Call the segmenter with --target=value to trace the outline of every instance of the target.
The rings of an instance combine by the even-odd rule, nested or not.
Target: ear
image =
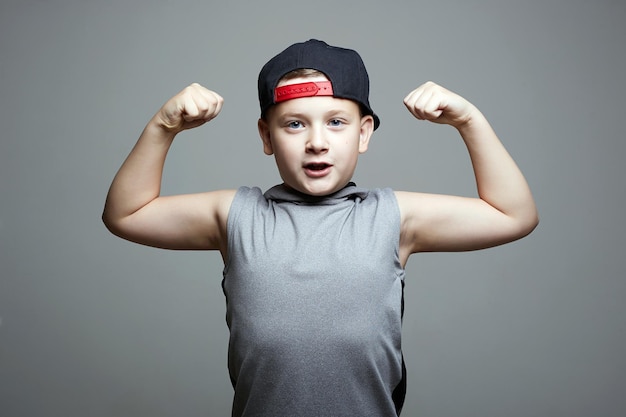
[[[359,149],[359,153],[365,153],[368,148],[369,142],[374,130],[374,118],[370,115],[366,115],[361,118],[360,134]]]
[[[258,119],[258,129],[260,137],[263,143],[263,150],[266,155],[273,155],[273,149],[270,137],[270,130],[267,121],[262,118]]]

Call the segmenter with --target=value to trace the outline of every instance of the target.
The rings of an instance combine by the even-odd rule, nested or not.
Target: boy
[[[539,222],[533,198],[523,176],[479,110],[463,98],[431,82],[414,89],[403,101],[415,118],[455,126],[467,146],[474,169],[479,195],[478,199],[378,189],[369,191],[350,182],[360,154],[367,150],[370,137],[381,121],[369,105],[369,79],[361,58],[355,51],[331,46],[316,39],[292,45],[270,60],[259,73],[258,88],[261,111],[258,128],[266,155],[274,155],[283,183],[263,193],[257,187],[164,197],[159,195],[162,171],[168,148],[178,132],[200,126],[218,115],[224,102],[219,95],[195,83],[168,101],[150,121],[111,185],[103,216],[104,223],[115,234],[132,241],[161,248],[219,250],[225,263],[223,287],[227,302],[227,321],[230,331],[228,366],[234,388],[233,416],[398,416],[405,396],[405,373],[400,345],[404,268],[411,253],[430,251],[467,251],[508,243],[530,233]]]

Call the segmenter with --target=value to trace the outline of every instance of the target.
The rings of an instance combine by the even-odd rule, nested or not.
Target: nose
[[[326,137],[321,127],[316,127],[311,129],[309,135],[307,139],[306,148],[307,153],[325,153],[328,149],[328,142]]]

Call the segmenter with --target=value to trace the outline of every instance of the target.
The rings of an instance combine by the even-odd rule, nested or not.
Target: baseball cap
[[[258,92],[261,111],[262,116],[273,105],[279,102],[293,98],[307,97],[317,95],[332,95],[333,97],[353,100],[359,104],[364,114],[374,117],[374,129],[378,128],[380,122],[379,118],[373,111],[369,103],[369,78],[364,64],[359,54],[353,50],[329,45],[325,42],[315,39],[311,39],[304,42],[293,44],[275,56],[264,65],[259,74],[258,81]],[[322,72],[330,80],[330,86],[324,83],[304,83],[301,88],[277,91],[276,87],[280,79],[288,73],[298,69],[312,69]]]

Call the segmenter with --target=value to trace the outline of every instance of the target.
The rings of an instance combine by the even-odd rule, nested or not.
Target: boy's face
[[[367,150],[374,124],[371,116],[361,116],[358,104],[350,100],[321,96],[294,99],[285,101],[273,106],[267,111],[266,120],[260,119],[258,125],[265,153],[269,155],[274,155],[279,172],[285,184],[303,193],[318,196],[328,195],[341,189],[350,181],[356,168],[358,156]],[[327,77],[297,78],[282,82],[278,86],[288,85],[314,81],[327,81]]]

